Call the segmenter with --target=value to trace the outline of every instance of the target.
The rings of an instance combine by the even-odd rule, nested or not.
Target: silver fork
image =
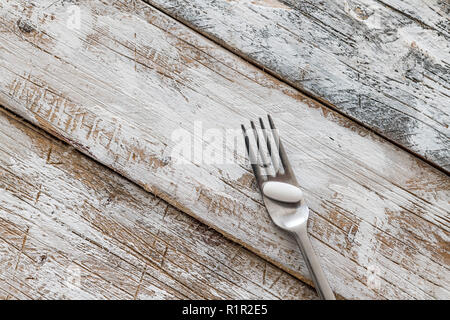
[[[270,130],[266,130],[263,120],[259,118],[260,125],[262,130],[258,130],[253,121],[250,121],[256,143],[256,148],[260,156],[260,161],[256,154],[246,130],[245,126],[241,125],[244,135],[246,147],[250,162],[266,207],[269,214],[274,223],[279,227],[292,233],[295,237],[308,267],[317,291],[319,295],[322,299],[332,300],[336,299],[331,289],[314,251],[307,233],[307,223],[309,215],[309,208],[303,199],[296,203],[286,203],[271,199],[264,195],[263,190],[263,183],[270,181],[275,181],[287,183],[300,187],[293,172],[273,121],[270,115],[268,115]],[[268,157],[260,140],[265,140],[267,151],[270,157],[268,160]],[[261,139],[258,131],[262,131]]]

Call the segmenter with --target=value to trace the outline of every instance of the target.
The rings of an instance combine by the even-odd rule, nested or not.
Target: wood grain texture
[[[0,299],[182,299],[316,299],[313,289],[176,209],[63,143],[17,120],[0,109]]]
[[[286,81],[296,87],[332,105],[345,114],[437,165],[448,173],[450,169],[450,133],[449,129],[450,83],[450,61],[449,2],[437,0],[380,1],[374,0],[329,1],[261,0],[221,0],[217,1],[199,0],[145,0],[148,2]]]
[[[423,28],[436,30],[448,37],[450,33],[449,17],[450,11],[450,5],[449,1],[445,0],[407,1],[397,0],[386,1],[384,0],[378,0],[378,2],[398,12],[398,13],[418,22]]]
[[[425,298],[449,298],[449,180],[446,175],[347,119],[312,100],[142,2],[141,1],[77,1],[82,13],[81,30],[67,29],[67,2],[50,5],[51,1],[3,1],[0,8],[0,103],[106,165],[182,210],[299,278],[309,281],[309,274],[293,239],[272,224],[263,206],[244,153],[235,152],[235,141],[202,141],[197,126],[224,132],[268,112],[272,113],[279,128],[295,172],[301,184],[312,212],[309,228],[313,243],[335,292],[345,298],[404,299]],[[230,154],[233,162],[223,164],[198,162],[179,163],[171,157],[178,141],[172,139],[172,134],[180,130],[196,144]],[[238,136],[238,149],[242,149],[242,138]]]

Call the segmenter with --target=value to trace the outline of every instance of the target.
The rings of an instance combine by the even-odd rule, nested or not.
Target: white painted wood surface
[[[307,1],[285,0],[145,0],[228,48],[276,75],[296,87],[332,105],[342,112],[449,172],[450,168],[450,75],[450,5],[448,1],[432,0],[383,1],[375,0],[317,0]]]
[[[234,162],[229,164],[177,164],[171,155],[176,142],[170,137],[182,128],[192,135],[199,120],[205,129],[214,128],[223,133],[227,129],[238,129],[242,122],[269,112],[274,116],[294,168],[312,210],[310,228],[314,248],[318,253],[335,292],[345,298],[445,298],[449,299],[449,181],[446,175],[336,113],[313,101],[147,5],[133,1],[78,1],[82,14],[81,30],[67,29],[67,2],[21,1],[3,1],[0,6],[0,103],[137,183],[148,190],[294,275],[309,282],[309,275],[293,239],[271,223],[263,207],[245,156],[234,153]],[[216,149],[234,151],[234,144],[215,142],[208,144]]]
[[[313,289],[190,217],[68,146],[12,117],[0,109],[0,299],[250,299],[317,299]]]
[[[412,0],[405,1],[401,0],[392,0],[388,1],[384,0],[378,0],[378,2],[397,11],[408,18],[416,20],[423,28],[435,30],[447,36],[450,36],[450,27],[449,23],[450,5],[449,1],[435,0],[416,1]]]

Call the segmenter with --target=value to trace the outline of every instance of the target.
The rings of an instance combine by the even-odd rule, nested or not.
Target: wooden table
[[[449,223],[450,219],[449,142],[450,61],[448,3],[440,1],[377,1],[373,0],[296,2],[288,0],[205,1],[113,0],[68,2],[49,0],[3,0],[0,4],[0,256],[0,297],[4,299],[236,299],[317,299],[309,274],[293,238],[275,227],[267,215],[246,157],[242,151],[241,123],[272,113],[311,209],[310,236],[334,291],[342,299],[450,299]],[[182,162],[173,155],[181,140],[193,152]]]

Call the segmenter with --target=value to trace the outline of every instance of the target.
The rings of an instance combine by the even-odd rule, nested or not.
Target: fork
[[[271,181],[287,183],[300,188],[287,157],[286,153],[274,124],[272,117],[268,114],[268,121],[271,129],[267,130],[261,117],[259,119],[261,130],[257,129],[254,122],[250,121],[256,146],[260,157],[256,155],[245,126],[241,125],[243,131],[247,153],[266,208],[273,222],[279,227],[293,234],[299,246],[311,275],[317,291],[321,299],[331,300],[335,300],[334,294],[330,287],[319,261],[314,251],[307,233],[307,223],[309,215],[309,209],[303,198],[296,203],[281,202],[270,198],[265,195],[263,191],[263,183]],[[269,157],[264,149],[264,140]],[[261,138],[258,131],[262,131]]]

